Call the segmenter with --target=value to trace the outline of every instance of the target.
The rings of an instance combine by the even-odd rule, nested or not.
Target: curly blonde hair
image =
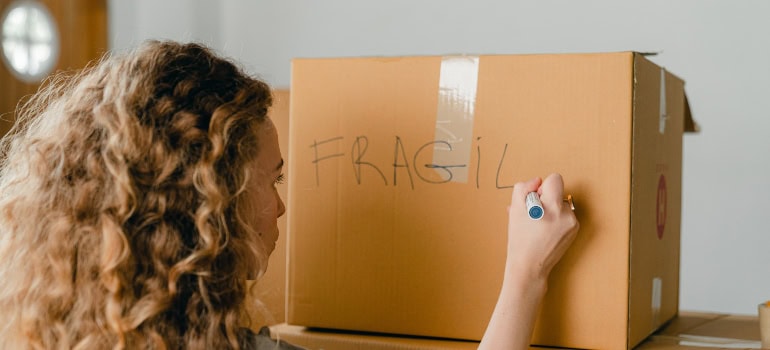
[[[268,85],[243,73],[240,68],[201,45],[153,41],[121,56],[108,56],[74,76],[54,76],[17,111],[17,123],[1,144],[0,172],[0,348],[78,349],[95,348],[143,348],[164,349],[239,348],[238,316],[247,295],[246,278],[265,268],[268,254],[241,212],[249,168],[258,150],[257,136],[273,98]]]

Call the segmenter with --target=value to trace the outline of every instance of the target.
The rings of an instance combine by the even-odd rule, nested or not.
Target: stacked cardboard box
[[[756,349],[760,347],[760,336],[758,317],[749,316],[701,313],[697,312],[683,312],[671,321],[662,329],[639,345],[635,350],[695,350],[731,348],[736,349]],[[333,332],[313,330],[302,327],[283,324],[271,327],[272,333],[285,341],[311,349],[357,350],[443,350],[447,349],[468,350],[476,349],[479,344],[475,342],[375,335],[351,332]],[[529,349],[535,350],[544,348],[533,346]]]
[[[690,312],[683,312],[664,328],[642,343],[636,350],[675,350],[690,349],[694,350],[707,348],[756,349],[761,348],[759,320],[756,316],[742,315],[733,315]]]
[[[496,302],[502,279],[506,244],[506,211],[513,183],[557,171],[564,176],[566,193],[573,194],[582,231],[553,273],[533,337],[534,344],[581,348],[630,349],[676,315],[678,306],[682,153],[682,132],[695,129],[689,114],[682,80],[634,52],[593,54],[459,56],[321,59],[293,60],[290,137],[288,218],[289,246],[287,323],[311,327],[479,341]]]

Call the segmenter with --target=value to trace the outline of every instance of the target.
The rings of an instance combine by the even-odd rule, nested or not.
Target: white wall
[[[130,48],[147,39],[168,39],[204,42],[217,49],[221,48],[217,43],[222,42],[221,29],[222,5],[218,1],[196,0],[164,0],[160,1],[144,0],[108,0],[109,42],[111,48],[119,50]]]
[[[445,54],[450,53],[527,53],[615,51],[630,50],[663,52],[652,60],[685,79],[688,96],[696,119],[703,129],[699,135],[685,135],[681,279],[681,309],[754,314],[758,303],[770,298],[770,236],[768,229],[770,210],[770,90],[770,1],[663,0],[518,1],[467,0],[463,1],[415,0],[363,1],[359,0],[259,0],[191,1],[110,0],[112,47],[122,49],[145,38],[162,37],[183,40],[202,40],[241,61],[247,69],[281,88],[290,86],[290,60],[294,57]]]

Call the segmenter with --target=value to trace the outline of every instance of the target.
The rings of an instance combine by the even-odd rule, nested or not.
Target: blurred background
[[[19,99],[35,91],[40,80],[52,71],[77,69],[107,50],[123,51],[151,38],[202,42],[240,62],[244,68],[280,89],[290,89],[291,59],[297,57],[369,56],[637,51],[659,53],[649,58],[686,81],[686,90],[695,120],[701,127],[700,133],[684,135],[684,147],[680,309],[756,315],[757,304],[770,299],[770,188],[770,89],[766,86],[770,80],[770,1],[662,0],[635,1],[613,0],[472,1],[408,0],[372,1],[350,0],[259,0],[59,0],[21,1],[1,0],[3,57],[0,73],[0,133],[12,125],[14,107]],[[283,290],[281,277],[273,276],[272,298]],[[273,261],[267,275],[282,273],[282,261]],[[286,104],[289,95],[282,95],[280,103]]]

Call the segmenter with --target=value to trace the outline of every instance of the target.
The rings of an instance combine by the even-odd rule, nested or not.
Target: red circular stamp
[[[667,195],[665,178],[662,173],[659,178],[657,191],[656,210],[657,237],[662,240],[665,227],[666,220],[667,204]]]

